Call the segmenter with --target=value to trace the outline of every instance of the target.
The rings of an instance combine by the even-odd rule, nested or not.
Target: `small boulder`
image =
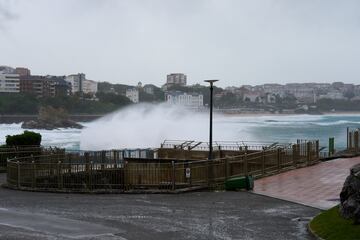
[[[349,219],[354,219],[354,223],[356,224],[360,224],[360,164],[357,164],[350,169],[350,174],[346,179],[341,192],[340,195],[340,213],[344,218]]]

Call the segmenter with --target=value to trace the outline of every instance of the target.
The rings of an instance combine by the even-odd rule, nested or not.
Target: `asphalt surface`
[[[306,225],[311,218],[320,212],[320,210],[276,199],[245,192],[198,192],[179,194],[103,194],[99,195],[81,194],[70,194],[27,192],[0,188],[0,239],[115,239],[273,239],[313,239],[307,231]],[[0,183],[5,182],[6,174],[0,174]]]

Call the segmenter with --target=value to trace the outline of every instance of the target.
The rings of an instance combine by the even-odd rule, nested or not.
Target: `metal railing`
[[[271,142],[247,141],[214,141],[213,146],[214,150],[236,150],[234,151],[243,150],[253,150],[260,151],[266,149],[281,147],[287,147],[292,144],[287,143]],[[204,142],[184,140],[166,140],[161,144],[161,148],[171,149],[194,150],[209,151],[209,146],[208,142]]]

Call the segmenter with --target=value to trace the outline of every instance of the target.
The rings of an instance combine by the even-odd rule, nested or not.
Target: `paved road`
[[[182,194],[160,194],[148,195],[144,194],[134,195],[127,194],[113,195],[64,194],[48,193],[24,192],[0,188],[0,239],[151,239],[284,239],[311,239],[306,229],[306,225],[310,218],[319,213],[317,209],[267,197],[245,192],[198,192]],[[5,182],[5,174],[0,174],[0,182]]]
[[[297,169],[272,176],[256,180],[255,185],[254,192],[265,195],[300,203],[322,209],[328,209],[339,204],[340,202],[339,196],[346,178],[349,174],[350,168],[356,164],[360,163],[360,157],[353,158],[337,159],[317,164],[309,167]]]

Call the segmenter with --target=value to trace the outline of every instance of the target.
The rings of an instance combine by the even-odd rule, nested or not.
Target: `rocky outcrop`
[[[46,106],[48,107],[44,107],[40,108],[39,113],[38,119],[34,120],[27,121],[22,124],[22,128],[29,129],[42,129],[51,130],[59,128],[77,128],[79,129],[83,127],[83,126],[69,119],[69,117],[67,113],[64,109],[60,108],[59,109],[51,107],[52,106]]]
[[[342,190],[340,194],[340,202],[341,200],[340,209],[340,214],[345,218],[350,219],[354,219],[354,223],[356,224],[360,224],[360,164],[357,164],[350,169],[350,175],[347,177]]]
[[[83,126],[73,121],[69,120],[63,120],[59,121],[51,122],[40,120],[30,120],[32,121],[27,121],[23,123],[21,127],[24,129],[42,129],[51,130],[61,128],[75,128],[79,129],[83,128]]]

